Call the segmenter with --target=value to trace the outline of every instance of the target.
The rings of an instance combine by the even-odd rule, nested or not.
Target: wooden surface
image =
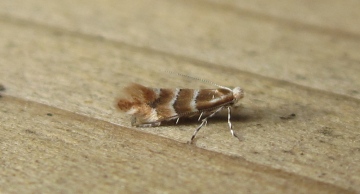
[[[297,1],[224,1],[210,0],[138,1],[90,0],[84,1],[6,0],[0,2],[0,85],[0,164],[0,193],[144,193],[196,193],[360,193],[360,33],[358,1]],[[175,87],[196,88],[213,87],[200,82],[165,73],[163,70],[178,72],[209,80],[225,86],[241,86],[247,92],[240,107],[234,109],[232,119],[235,131],[243,137],[241,143],[231,136],[227,126],[225,111],[209,121],[192,146],[187,143],[198,123],[194,121],[182,121],[177,125],[170,125],[153,128],[134,128],[130,126],[130,117],[119,112],[113,104],[121,94],[121,88],[132,82],[155,87]]]

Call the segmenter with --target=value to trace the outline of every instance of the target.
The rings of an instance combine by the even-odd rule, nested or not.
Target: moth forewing
[[[232,135],[236,137],[230,121],[231,114],[230,107],[232,106],[244,96],[243,90],[239,87],[237,87],[232,90],[229,88],[220,86],[218,89],[176,89],[152,88],[137,84],[132,84],[124,88],[124,91],[128,94],[128,98],[119,99],[118,106],[121,110],[133,116],[132,121],[132,125],[143,127],[150,127],[159,126],[162,122],[177,119],[176,124],[180,118],[199,115],[199,120],[203,116],[202,122],[195,131],[191,139],[192,141],[199,130],[207,123],[207,119],[211,117],[224,108],[228,108],[228,122]]]

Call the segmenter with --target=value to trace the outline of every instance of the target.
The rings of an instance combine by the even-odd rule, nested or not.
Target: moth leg
[[[198,120],[199,122],[204,112],[201,112],[200,116],[199,116]]]
[[[193,134],[190,141],[191,144],[196,135],[203,126],[207,124],[207,119],[213,116],[221,110],[224,108],[222,107],[219,108],[215,110],[217,111],[215,111],[211,114],[203,119],[202,118],[202,123],[197,127]]]
[[[202,122],[197,128],[194,132],[191,138],[190,142],[191,144],[193,140],[198,132],[202,127],[204,125],[207,123],[207,119],[206,118],[202,120]]]
[[[180,117],[178,117],[175,124],[178,124]]]
[[[228,111],[228,122],[230,130],[230,131],[232,135],[233,136],[237,138],[238,138],[238,137],[234,131],[233,128],[231,121],[230,122],[231,116],[231,108],[229,107],[227,107]]]

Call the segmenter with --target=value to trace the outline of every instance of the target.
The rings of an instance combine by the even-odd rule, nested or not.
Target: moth
[[[233,127],[230,120],[231,116],[231,109],[240,99],[244,97],[244,92],[240,87],[236,87],[233,89],[215,84],[209,81],[203,80],[185,75],[179,74],[179,75],[188,77],[210,83],[218,87],[217,89],[181,89],[177,88],[173,89],[161,88],[154,88],[148,87],[135,83],[133,83],[124,88],[124,92],[128,95],[128,98],[119,99],[117,105],[120,110],[132,115],[131,125],[138,127],[153,127],[158,126],[165,121],[176,120],[176,124],[178,123],[180,118],[199,116],[198,121],[203,121],[195,130],[191,138],[190,143],[192,142],[196,135],[203,126],[207,124],[207,120],[223,109],[228,109],[228,123],[232,136],[239,138],[238,137],[233,130]]]

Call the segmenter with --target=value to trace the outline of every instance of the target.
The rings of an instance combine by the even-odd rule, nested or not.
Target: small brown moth
[[[235,137],[238,137],[234,132],[230,119],[231,117],[231,107],[242,98],[244,97],[244,92],[240,87],[236,87],[233,89],[215,84],[211,82],[191,77],[186,75],[178,74],[179,75],[203,81],[215,85],[219,89],[177,89],[151,88],[138,84],[134,83],[124,88],[124,91],[128,94],[129,98],[125,99],[120,99],[117,104],[120,109],[128,114],[132,115],[132,125],[139,127],[150,127],[159,126],[164,121],[176,120],[176,125],[180,118],[191,117],[199,115],[198,121],[204,114],[205,118],[202,119],[202,123],[197,127],[192,136],[190,141],[191,143],[200,129],[207,124],[207,119],[213,116],[226,107],[228,111],[228,122],[231,134]]]

